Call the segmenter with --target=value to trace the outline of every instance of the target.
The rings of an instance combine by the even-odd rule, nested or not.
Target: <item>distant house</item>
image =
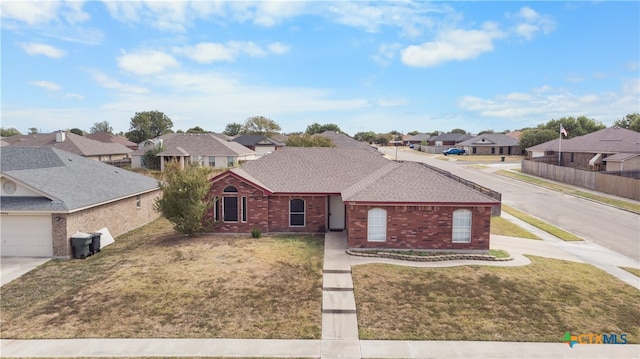
[[[434,136],[431,136],[428,140],[429,146],[443,147],[444,149],[452,147],[457,145],[462,142],[473,138],[473,135],[468,134],[452,133],[445,133]]]
[[[256,135],[244,134],[239,136],[232,139],[233,142],[236,142],[254,151],[257,156],[262,156],[266,154],[274,152],[279,149],[285,146],[285,144],[279,141],[273,139],[264,135]]]
[[[286,147],[281,150],[223,173],[211,179],[210,193],[214,204],[209,215],[216,223],[213,232],[240,233],[258,229],[265,233],[292,232],[323,233],[329,230],[346,231],[350,248],[377,248],[420,249],[440,251],[488,251],[489,244],[491,211],[500,202],[417,163],[396,163],[364,148],[318,148]],[[407,174],[411,174],[412,180],[407,180]]]
[[[330,139],[333,144],[336,148],[343,148],[364,149],[373,153],[380,154],[378,150],[370,145],[368,143],[356,140],[353,138],[342,133],[338,133],[334,131],[326,131],[321,133],[316,134],[313,136],[321,136]]]
[[[612,127],[569,139],[562,139],[561,144],[559,138],[526,149],[528,159],[538,159],[563,166],[595,171],[635,171],[640,170],[640,133],[623,128]]]
[[[478,155],[517,155],[521,154],[521,151],[518,139],[504,134],[483,134],[471,138],[456,144],[456,147],[465,149],[467,154]]]
[[[130,149],[134,151],[138,149],[138,145],[134,142],[130,141],[125,137],[104,132],[98,132],[100,133],[86,134],[84,137],[101,142],[106,143],[119,143]]]
[[[428,142],[429,138],[432,138],[431,134],[424,133],[420,133],[415,135],[408,138],[406,142],[407,145],[420,145],[424,142],[426,145]]]
[[[183,169],[186,164],[195,163],[204,166],[219,168],[223,168],[232,167],[242,162],[255,159],[256,155],[254,151],[238,143],[231,141],[227,141],[211,133],[171,133],[160,136],[144,147],[132,153],[132,168],[145,167],[143,159],[146,152],[155,148],[163,149],[157,155],[161,160],[161,170],[164,170],[164,166],[167,162],[176,161],[180,163]]]
[[[45,147],[2,146],[0,150],[1,211],[0,218],[1,256],[57,257],[64,258],[71,256],[70,237],[77,232],[95,232],[106,227],[114,237],[155,220],[159,215],[154,209],[154,201],[161,193],[158,187],[157,180],[82,157],[56,148]]]
[[[41,134],[41,133],[22,135],[16,135],[3,139],[12,146],[28,147],[37,146],[42,146],[55,148],[94,160],[103,161],[110,161],[123,159],[129,157],[133,150],[120,143],[106,143],[82,136],[66,131],[58,131],[53,133]]]

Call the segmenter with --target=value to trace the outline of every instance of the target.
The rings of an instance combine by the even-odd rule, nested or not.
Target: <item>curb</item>
[[[354,250],[346,250],[346,253],[350,255],[364,257],[370,257],[385,258],[418,262],[433,262],[453,260],[474,260],[489,261],[502,262],[514,260],[514,256],[503,258],[499,258],[486,254],[448,254],[444,255],[422,256],[408,255],[396,253],[382,252],[375,252],[371,251],[369,252]]]

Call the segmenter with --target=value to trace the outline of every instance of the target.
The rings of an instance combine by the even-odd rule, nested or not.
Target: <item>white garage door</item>
[[[36,216],[19,215],[15,216],[7,215],[2,215],[0,218],[0,252],[1,256],[42,257],[52,257],[53,253],[52,244],[52,227],[50,215]]]

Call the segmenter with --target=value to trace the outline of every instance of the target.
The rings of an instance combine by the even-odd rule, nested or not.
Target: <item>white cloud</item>
[[[57,18],[57,13],[60,7],[60,2],[56,1],[41,1],[37,2],[33,1],[4,1],[0,3],[1,17],[5,19],[14,20],[26,23],[30,25],[45,23]]]
[[[389,43],[384,43],[379,46],[377,54],[373,55],[372,58],[373,60],[382,66],[389,66],[392,62],[395,57],[397,52],[403,46],[399,43],[395,43],[387,44]]]
[[[29,55],[33,56],[37,55],[41,55],[57,59],[64,57],[67,53],[65,51],[50,45],[39,43],[22,43],[20,45],[25,52]]]
[[[283,54],[289,51],[289,47],[279,42],[269,44],[264,48],[250,41],[230,41],[224,44],[222,43],[215,43],[207,42],[199,43],[194,46],[186,46],[181,48],[177,47],[172,50],[176,53],[184,55],[198,62],[207,64],[218,61],[225,61],[229,62],[234,61],[242,54],[252,57],[263,57],[268,55],[269,53],[279,55]]]
[[[537,33],[550,34],[555,28],[555,22],[550,16],[542,15],[529,7],[522,7],[519,12],[513,17],[520,21],[524,21],[515,26],[514,31],[517,35],[522,37],[530,41]]]
[[[439,34],[435,40],[418,45],[409,46],[402,51],[402,60],[406,65],[420,67],[426,67],[437,66],[444,62],[454,60],[466,60],[474,58],[485,52],[493,51],[493,41],[505,36],[494,23],[484,23],[481,29],[473,30],[465,30],[459,29],[447,30]]]
[[[68,93],[63,97],[68,98],[70,98],[79,100],[83,100],[84,98],[85,97],[79,94],[73,93]]]
[[[30,84],[52,91],[57,91],[61,90],[61,86],[55,83],[47,81],[41,80],[43,81],[34,81],[30,82]]]
[[[132,53],[127,53],[117,58],[118,66],[124,70],[139,75],[147,75],[161,73],[172,67],[176,67],[180,65],[172,56],[159,51],[149,50],[145,50]]]
[[[138,86],[132,85],[124,84],[116,80],[111,78],[104,74],[96,71],[92,72],[93,78],[104,88],[116,90],[123,93],[143,94],[149,92],[146,88]]]

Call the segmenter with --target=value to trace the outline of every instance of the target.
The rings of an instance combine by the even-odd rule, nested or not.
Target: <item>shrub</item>
[[[256,238],[256,239],[261,237],[261,230],[257,228],[253,229],[252,228],[251,234],[252,238]]]

